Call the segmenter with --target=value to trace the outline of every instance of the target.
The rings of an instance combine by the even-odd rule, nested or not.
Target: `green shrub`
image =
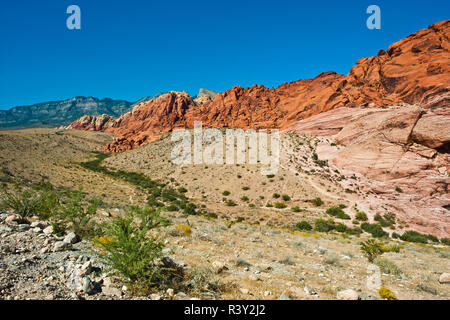
[[[285,201],[290,201],[291,199],[289,195],[282,195],[282,199]]]
[[[1,204],[2,209],[11,209],[14,213],[18,215],[23,219],[30,217],[34,215],[38,215],[41,202],[41,200],[37,193],[33,191],[25,191],[17,194],[13,194],[6,191],[4,191],[4,199]]]
[[[392,238],[395,239],[400,239],[401,237],[401,235],[395,232],[392,233]]]
[[[123,280],[130,283],[134,289],[141,290],[146,290],[162,283],[165,279],[165,271],[157,260],[162,257],[163,240],[158,233],[149,231],[156,230],[161,226],[168,224],[166,220],[159,216],[159,212],[152,209],[147,208],[143,210],[135,208],[125,215],[114,219],[105,226],[105,234],[103,240],[97,239],[94,243],[103,249],[97,252],[100,257],[109,267],[113,273],[121,276]]]
[[[333,220],[331,219],[327,220],[321,219],[316,219],[315,222],[314,230],[320,232],[328,232],[334,229],[335,229],[335,224]]]
[[[279,209],[283,209],[287,207],[288,206],[284,203],[280,202],[276,202],[275,204],[275,208]]]
[[[439,243],[439,239],[436,237],[430,234],[426,235],[429,240],[435,243]]]
[[[328,209],[327,208],[326,213],[340,219],[350,220],[350,216],[346,214],[345,213],[342,209],[341,207],[332,207]]]
[[[189,215],[196,215],[197,213],[196,208],[197,210],[197,206],[195,204],[191,203],[187,204],[183,210],[184,214]]]
[[[229,196],[231,193],[228,191],[223,191],[222,195],[225,196]]]
[[[395,187],[395,191],[399,193],[403,193],[403,191],[400,187],[396,186],[398,187]]]
[[[401,240],[409,242],[422,243],[428,243],[428,236],[415,231],[406,231],[400,237]]]
[[[246,191],[250,189],[251,188],[247,186],[243,186],[245,187],[242,187],[242,190]]]
[[[296,207],[292,207],[291,210],[293,212],[301,212],[301,210],[299,206],[294,206]]]
[[[395,225],[395,214],[391,213],[386,213],[383,218],[380,214],[377,213],[374,218],[374,220],[378,222],[382,227],[389,227],[393,226],[394,223]]]
[[[313,205],[317,206],[318,207],[322,205],[323,203],[322,199],[319,197],[316,198],[312,200]]]
[[[371,224],[366,222],[361,224],[361,229],[368,233],[370,233],[373,237],[378,238],[384,237],[388,237],[390,235],[386,232],[385,232],[379,224]]]
[[[306,221],[302,221],[300,222],[295,225],[295,229],[297,230],[304,231],[308,231],[312,230],[312,226]]]
[[[370,239],[366,241],[361,243],[361,245],[360,249],[366,257],[367,258],[369,262],[373,262],[377,257],[381,255],[385,252],[383,249],[383,244],[380,242],[374,239]]]
[[[166,210],[170,212],[178,211],[180,209],[175,205],[168,205],[170,206],[166,207]]]
[[[226,201],[225,204],[227,206],[228,206],[232,207],[238,205],[232,200],[230,199]]]
[[[382,273],[396,275],[394,276],[399,276],[404,273],[403,272],[395,263],[387,259],[381,258],[377,258],[374,260],[374,264],[378,266],[380,269]]]
[[[280,194],[276,193],[274,193],[273,196],[273,198],[277,199],[280,198]]]
[[[246,202],[250,200],[249,199],[247,196],[243,196],[242,198],[241,196],[241,200]]]
[[[186,188],[182,187],[181,187],[176,190],[180,193],[187,193],[188,190]]]
[[[64,223],[65,228],[71,228],[78,236],[82,237],[87,235],[91,235],[95,227],[90,223],[93,216],[96,212],[100,202],[100,199],[87,200],[81,189],[74,191],[69,190],[65,193],[66,198],[56,210],[56,219],[61,219]]]
[[[367,221],[368,219],[367,214],[364,212],[358,212],[355,217],[357,220],[362,221]]]
[[[335,228],[336,230],[337,231],[342,233],[347,232],[348,229],[346,225],[339,223],[341,224],[337,224]]]
[[[450,246],[450,239],[448,238],[443,238],[439,240],[441,241],[441,243],[445,245]]]

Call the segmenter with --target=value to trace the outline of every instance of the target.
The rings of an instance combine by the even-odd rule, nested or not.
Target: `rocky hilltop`
[[[321,73],[316,78],[291,82],[272,89],[260,85],[244,88],[237,86],[216,95],[211,102],[208,98],[197,102],[185,92],[169,92],[149,101],[144,101],[131,111],[113,122],[109,121],[95,130],[110,132],[119,135],[114,142],[105,147],[106,151],[117,152],[128,150],[159,138],[159,134],[181,127],[192,128],[194,120],[201,120],[204,127],[267,128],[277,128],[286,129],[298,121],[336,108],[375,107],[384,107],[405,104],[414,104],[426,109],[431,109],[448,106],[450,82],[449,48],[450,20],[446,20],[419,31],[393,44],[386,50],[380,50],[377,56],[361,58],[346,76],[332,72]],[[71,124],[72,128],[94,130],[94,127],[82,119]],[[92,118],[89,123],[97,123],[97,119]]]
[[[132,109],[132,103],[122,100],[114,100],[107,98],[101,100],[93,97],[75,97],[67,100],[47,102],[28,106],[23,106],[15,107],[9,110],[0,110],[0,128],[19,128],[42,127],[52,127],[65,126],[69,124],[73,121],[85,115],[99,116],[103,114],[107,114],[111,116],[118,117]]]

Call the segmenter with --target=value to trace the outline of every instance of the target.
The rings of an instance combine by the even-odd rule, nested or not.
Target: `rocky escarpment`
[[[107,98],[101,100],[93,97],[76,97],[62,101],[55,101],[37,104],[29,106],[22,106],[13,108],[9,110],[0,110],[0,128],[16,128],[39,127],[52,127],[65,126],[85,115],[98,116],[105,114],[115,117],[117,117],[131,110],[132,103],[122,100],[114,100]]]
[[[354,173],[361,177],[355,183],[364,196],[366,207],[382,212],[388,209],[394,212],[416,230],[448,237],[450,233],[450,216],[447,208],[450,204],[449,188],[450,182],[450,156],[449,152],[450,138],[450,117],[447,107],[430,109],[405,105],[385,109],[377,108],[360,108],[354,109],[342,108],[327,112],[301,121],[290,127],[287,131],[305,134],[317,134],[330,138],[336,145],[324,144],[319,146],[317,152],[321,160],[326,160],[341,172]]]
[[[131,112],[118,119],[112,126],[102,130],[114,133],[119,136],[114,142],[106,147],[106,151],[118,152],[130,149],[157,139],[159,134],[181,127],[192,128],[194,120],[201,120],[204,127],[267,128],[287,128],[299,120],[331,110],[344,107],[353,108],[362,106],[379,107],[403,104],[416,104],[428,109],[446,107],[450,101],[449,82],[450,66],[448,62],[449,49],[450,19],[432,25],[427,29],[421,30],[393,44],[386,50],[380,50],[377,56],[359,59],[347,76],[331,72],[323,73],[312,79],[294,81],[272,89],[260,85],[244,88],[237,86],[216,95],[213,101],[206,101],[199,106],[187,93],[170,92],[150,101],[142,103]]]

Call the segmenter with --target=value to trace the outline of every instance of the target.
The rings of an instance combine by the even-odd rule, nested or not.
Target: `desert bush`
[[[350,218],[351,217],[346,214],[345,214],[341,207],[332,207],[328,209],[327,208],[326,213],[337,218],[342,219],[349,220]]]
[[[222,192],[222,195],[225,196],[229,196],[231,193],[228,191],[226,190]]]
[[[381,255],[385,252],[383,249],[383,244],[380,242],[374,239],[370,239],[366,241],[361,243],[360,249],[369,262],[373,262],[377,257]]]
[[[374,264],[377,265],[380,269],[382,273],[396,275],[394,276],[399,276],[404,273],[403,272],[395,263],[387,259],[383,258],[378,258],[374,259]]]
[[[184,208],[183,210],[184,214],[189,215],[196,215],[197,213],[196,208],[197,210],[197,206],[196,205],[192,203],[188,203]]]
[[[322,199],[319,197],[316,198],[312,200],[313,205],[317,206],[318,207],[322,205],[323,203]]]
[[[183,285],[185,287],[181,289],[187,288],[187,293],[193,295],[201,295],[207,293],[210,295],[219,295],[225,290],[225,286],[220,282],[220,278],[216,274],[215,270],[209,267],[201,266],[195,266],[190,268],[186,275]]]
[[[247,186],[243,186],[245,187],[242,187],[242,190],[246,191],[250,189],[251,188]]]
[[[300,222],[295,225],[295,229],[297,230],[304,231],[308,231],[312,230],[312,226],[306,221],[302,221]]]
[[[334,229],[335,229],[335,224],[333,220],[331,219],[327,220],[321,219],[316,219],[314,225],[314,230],[320,232],[328,232]]]
[[[296,207],[292,207],[291,210],[293,212],[301,212],[301,210],[299,206],[294,206]]]
[[[450,246],[450,239],[448,238],[443,238],[439,240],[441,241],[441,243],[445,245]]]
[[[176,190],[180,193],[187,193],[188,190],[184,187],[181,187]]]
[[[1,203],[1,209],[9,209],[19,216],[23,219],[30,217],[34,215],[38,215],[41,202],[39,195],[35,192],[29,190],[13,194],[5,190],[3,193],[4,200]]]
[[[167,211],[172,212],[177,211],[180,209],[175,205],[172,204],[166,207],[166,209]]]
[[[361,229],[368,233],[370,233],[372,236],[376,238],[387,237],[389,236],[387,232],[385,232],[379,224],[362,223],[361,225]]]
[[[291,199],[289,195],[282,195],[282,199],[285,201],[290,201]]]
[[[367,214],[363,212],[358,212],[355,217],[357,220],[362,221],[367,221],[368,219]]]
[[[241,200],[246,202],[250,200],[249,199],[247,196],[243,196],[242,198],[241,196]]]
[[[348,229],[346,225],[339,223],[341,224],[337,224],[335,228],[336,230],[337,231],[342,233],[347,232]]]
[[[124,281],[128,282],[132,285],[134,289],[143,290],[154,287],[164,281],[165,277],[164,270],[158,261],[162,256],[163,240],[157,231],[159,227],[167,224],[167,221],[160,216],[158,211],[148,208],[142,210],[137,207],[127,212],[125,216],[115,218],[104,227],[105,234],[102,238],[108,241],[99,241],[100,237],[96,239],[96,245],[102,249],[97,252],[99,256],[109,267],[113,273],[122,277]]]
[[[288,206],[284,203],[280,202],[276,202],[275,204],[275,208],[279,209],[283,209],[287,207]]]
[[[185,224],[178,224],[177,226],[176,224],[176,229],[179,233],[181,235],[188,236],[192,234],[192,230],[190,226]]]
[[[230,207],[238,205],[232,200],[230,199],[226,201],[225,204],[226,206],[230,206]]]
[[[409,242],[422,243],[428,243],[428,237],[425,235],[415,231],[405,231],[400,237],[401,240]]]
[[[273,196],[273,198],[277,199],[280,198],[280,194],[276,193],[274,193]]]
[[[439,243],[439,239],[436,237],[430,234],[426,235],[429,240],[435,243]]]
[[[392,238],[395,239],[400,239],[401,235],[395,232],[392,233]]]
[[[386,300],[397,300],[397,298],[394,292],[388,288],[382,287],[378,290],[380,297]]]
[[[79,237],[90,235],[94,228],[90,223],[93,216],[96,212],[100,202],[100,199],[87,200],[81,188],[76,191],[68,190],[65,194],[65,198],[55,212],[55,219],[61,221],[65,228],[71,228]]]

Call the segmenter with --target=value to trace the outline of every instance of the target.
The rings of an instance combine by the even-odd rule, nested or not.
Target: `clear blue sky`
[[[195,95],[200,87],[223,91],[235,85],[250,86],[255,83],[275,87],[286,81],[315,77],[318,73],[331,70],[346,74],[360,57],[376,55],[377,51],[432,23],[450,18],[450,0],[415,1],[411,0],[368,1],[232,0],[186,1],[120,0],[0,0],[0,107],[5,108],[79,96],[109,97],[134,101],[142,97],[170,90],[185,90]],[[82,16],[82,30],[71,31],[66,28],[66,8],[72,4],[80,5]],[[382,30],[370,30],[366,28],[366,8],[372,4],[380,5],[382,14]]]

